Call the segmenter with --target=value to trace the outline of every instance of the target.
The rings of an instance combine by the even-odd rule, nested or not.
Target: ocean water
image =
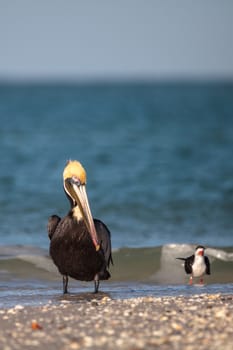
[[[3,298],[6,286],[11,285],[14,290],[26,282],[35,286],[41,283],[49,288],[53,282],[59,286],[60,279],[48,256],[47,218],[53,214],[66,215],[70,207],[62,188],[62,172],[67,160],[74,159],[80,160],[87,172],[87,190],[93,215],[106,223],[111,232],[115,263],[112,269],[112,283],[142,282],[160,285],[187,283],[183,268],[175,259],[176,254],[191,254],[196,244],[205,245],[213,266],[213,271],[208,284],[233,284],[233,116],[233,84],[221,82],[185,83],[88,83],[84,84],[72,83],[0,83],[0,273]]]

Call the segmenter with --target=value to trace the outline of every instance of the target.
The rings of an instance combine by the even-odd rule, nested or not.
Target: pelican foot
[[[94,294],[98,293],[99,285],[99,277],[97,274],[94,279]]]
[[[67,294],[68,292],[68,277],[69,276],[65,275],[63,277],[63,294]]]

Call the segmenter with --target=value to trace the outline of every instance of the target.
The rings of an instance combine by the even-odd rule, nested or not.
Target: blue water
[[[69,204],[62,189],[62,173],[67,159],[76,159],[81,161],[87,172],[88,179],[87,190],[93,215],[106,223],[111,231],[113,248],[128,247],[161,246],[167,243],[187,243],[202,244],[214,247],[233,247],[233,84],[216,83],[84,84],[12,84],[0,85],[0,245],[30,245],[47,249],[49,245],[46,228],[48,216],[55,213],[62,216],[68,212]]]
[[[62,187],[62,172],[67,160],[74,159],[81,161],[86,170],[88,178],[87,190],[93,215],[105,222],[111,231],[115,265],[111,269],[112,279],[102,284],[100,289],[114,298],[147,295],[175,295],[192,293],[232,293],[233,231],[233,83],[167,83],[71,84],[40,83],[28,84],[0,83],[0,307],[9,307],[18,303],[31,305],[58,300],[62,292],[61,278],[48,256],[47,218],[53,214],[66,215],[70,207]],[[211,264],[211,276],[206,277],[204,289],[187,288],[188,277],[176,256],[187,256],[193,252],[196,244],[206,245]],[[84,293],[93,291],[93,282],[84,286],[82,282],[71,281],[71,293]],[[133,248],[152,247],[145,249]]]

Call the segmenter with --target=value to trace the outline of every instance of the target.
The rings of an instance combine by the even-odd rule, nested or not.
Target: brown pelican
[[[195,252],[194,254],[186,258],[176,258],[184,261],[184,265],[185,271],[187,274],[191,274],[189,282],[190,285],[192,285],[193,279],[193,277],[200,277],[200,284],[203,284],[203,276],[206,274],[210,275],[210,263],[208,258],[205,254],[204,256],[205,247],[199,245],[199,246],[196,247]]]
[[[104,223],[96,219],[93,220],[86,191],[86,173],[81,164],[77,161],[68,161],[63,172],[63,184],[64,190],[70,201],[71,208],[68,214],[63,219],[56,215],[52,215],[48,221],[48,235],[50,239],[50,254],[54,263],[63,277],[63,292],[68,293],[68,277],[83,281],[90,281],[94,280],[95,288],[94,290],[97,294],[99,286],[99,281],[110,278],[110,274],[108,271],[109,266],[112,262],[111,247],[111,241],[110,232]]]

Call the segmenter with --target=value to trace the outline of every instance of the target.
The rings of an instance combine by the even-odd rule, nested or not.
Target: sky
[[[0,79],[151,79],[194,78],[233,79],[233,0],[227,0],[91,0],[39,0],[0,0]]]

